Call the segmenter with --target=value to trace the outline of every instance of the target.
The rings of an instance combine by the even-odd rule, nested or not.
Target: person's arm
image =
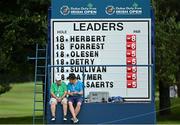
[[[61,97],[62,99],[66,97],[67,93],[67,85],[64,83],[63,82],[64,86],[64,95]]]
[[[63,96],[61,97],[62,99],[66,97],[67,93],[67,91],[65,91]]]
[[[73,96],[74,94],[74,92],[72,92],[68,91],[68,95],[69,95]]]
[[[68,83],[67,90],[68,92],[67,93],[68,95],[73,96],[73,92],[69,91],[72,89],[70,89],[70,85]]]
[[[51,97],[57,99],[58,99],[55,95],[54,93],[53,84],[52,82],[51,87]]]
[[[79,91],[81,92],[78,92],[79,95],[83,95],[83,90]]]
[[[58,99],[52,91],[51,93],[51,97],[57,99]]]
[[[83,83],[81,83],[80,90],[81,91],[76,94],[83,95]]]

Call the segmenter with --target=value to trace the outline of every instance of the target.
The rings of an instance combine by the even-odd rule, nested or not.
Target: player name
[[[90,88],[113,88],[114,86],[113,81],[94,81],[96,82],[92,81],[87,81],[85,87]]]
[[[93,66],[91,67],[72,67],[70,68],[70,72],[93,72],[100,73],[108,71],[107,70],[106,66]]]
[[[82,50],[89,50],[102,49],[100,50],[104,49],[104,45],[106,44],[102,43],[71,43],[70,45],[70,49],[73,50],[74,49],[75,50],[79,50],[77,49]]]
[[[72,56],[70,57],[99,57],[99,51],[71,51],[70,55]]]
[[[102,75],[100,74],[84,74],[84,79],[89,80],[102,80]],[[81,78],[82,75],[78,74],[77,77],[78,80],[84,80],[82,79]]]
[[[70,59],[70,64],[73,65],[93,65],[95,60],[93,59]]]
[[[101,35],[103,36],[99,35],[96,36],[94,35],[89,36],[91,35],[82,36],[78,35],[79,36],[70,36],[70,42],[104,42],[106,37],[107,36]]]

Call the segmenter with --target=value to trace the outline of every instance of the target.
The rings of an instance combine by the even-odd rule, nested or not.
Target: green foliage
[[[7,84],[0,84],[0,95],[10,90],[12,88]]]
[[[179,67],[177,54],[179,41],[177,37],[178,36],[177,29],[178,28],[174,18],[172,17],[171,17],[166,21],[160,21],[156,23],[156,57],[157,63],[156,61],[157,73],[158,79],[160,79],[164,81],[166,81],[166,83],[175,83],[176,81],[176,74],[178,70]]]
[[[176,83],[176,75],[179,70],[179,55],[177,55],[179,49],[180,43],[180,38],[179,34],[180,29],[178,21],[178,15],[179,9],[175,9],[174,7],[177,7],[175,6],[180,5],[178,1],[176,0],[171,1],[169,0],[154,0],[153,3],[155,11],[156,21],[156,68],[157,66],[156,75],[158,80],[162,80],[165,84],[170,83]]]
[[[27,56],[34,56],[35,50],[35,44],[37,43],[42,46],[47,42],[47,14],[48,8],[50,4],[50,1],[46,0],[16,0],[12,1],[8,0],[1,0],[0,3],[0,45],[1,43],[0,50],[0,82],[21,81],[23,81],[32,80],[33,68],[33,62],[29,63],[27,60]]]

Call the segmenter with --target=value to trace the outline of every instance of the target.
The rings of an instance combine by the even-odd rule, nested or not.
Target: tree
[[[160,115],[166,115],[170,114],[170,108],[171,102],[170,104],[169,90],[169,86],[176,83],[176,76],[179,66],[178,62],[177,64],[178,58],[177,54],[179,41],[178,34],[178,28],[179,28],[177,24],[177,10],[173,9],[174,5],[177,5],[178,1],[176,0],[171,1],[169,0],[153,0],[153,5],[155,10],[156,22],[156,68],[156,78],[159,84],[159,91],[160,97],[159,95],[160,104],[159,102],[160,111]]]
[[[32,80],[33,74],[33,64],[28,62],[27,61],[27,56],[34,56],[34,54],[35,44],[38,43],[43,46],[47,41],[47,13],[50,2],[49,0],[16,0],[12,1],[8,0],[1,0],[0,3],[0,45],[1,43],[0,50],[0,82],[2,83],[6,82],[23,81],[27,81]]]
[[[177,61],[179,69],[178,67],[178,71],[176,77],[177,81],[178,93],[178,97],[180,97],[180,49],[178,49],[177,56],[178,56],[178,61]],[[179,40],[178,48],[179,48],[180,48],[180,17],[179,19],[178,28],[179,26],[178,31],[178,36],[177,36]]]

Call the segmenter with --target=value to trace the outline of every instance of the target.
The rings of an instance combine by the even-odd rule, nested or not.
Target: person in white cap
[[[51,96],[50,103],[51,107],[52,119],[50,120],[55,121],[56,117],[55,113],[56,111],[56,105],[59,103],[61,103],[63,107],[63,116],[64,114],[63,120],[66,121],[67,119],[66,114],[67,116],[67,97],[66,99],[67,91],[67,87],[65,83],[66,82],[62,82],[60,76],[56,76],[55,79],[55,83],[54,81],[51,85]]]

